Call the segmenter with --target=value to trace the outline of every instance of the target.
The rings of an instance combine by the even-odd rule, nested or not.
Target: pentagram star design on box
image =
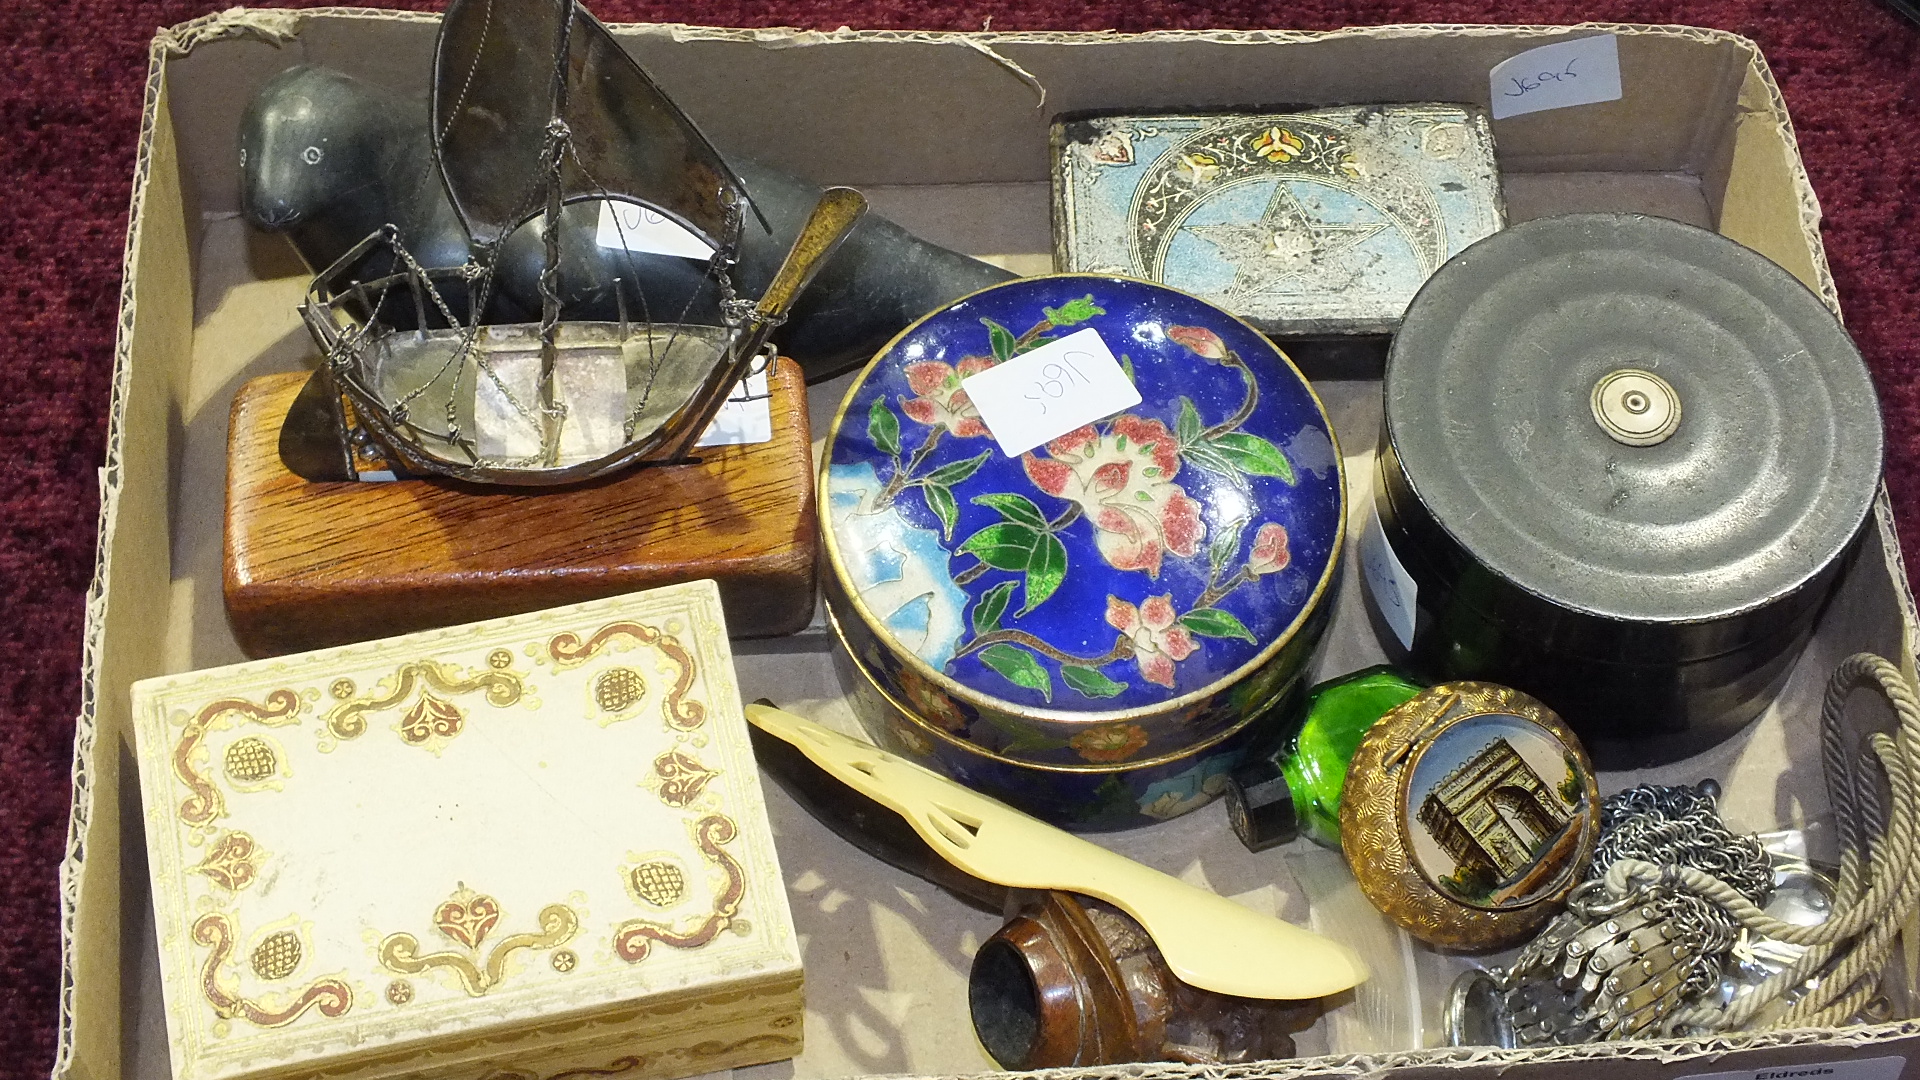
[[[1321,278],[1332,273],[1356,278],[1359,268],[1343,264],[1348,253],[1389,227],[1388,222],[1332,222],[1314,218],[1300,203],[1285,180],[1277,181],[1264,211],[1256,221],[1187,226],[1183,227],[1217,247],[1236,274],[1223,295],[1230,305],[1279,287],[1290,279],[1310,274]]]

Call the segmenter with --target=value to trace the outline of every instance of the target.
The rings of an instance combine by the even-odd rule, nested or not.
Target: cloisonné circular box
[[[1044,765],[1018,760],[973,743],[924,718],[877,683],[869,668],[848,649],[838,619],[828,618],[843,647],[836,656],[851,708],[877,744],[1045,821],[1076,832],[1110,831],[1144,826],[1174,818],[1212,802],[1225,791],[1230,771],[1241,762],[1263,725],[1264,713],[1252,713],[1205,741],[1157,758],[1132,758],[1121,764]]]
[[[834,423],[821,475],[828,605],[851,652],[877,686],[945,743],[970,746],[1012,766],[1037,765],[1031,783],[1054,783],[1049,769],[1124,769],[1187,758],[1262,712],[1301,673],[1325,622],[1344,532],[1342,465],[1324,408],[1286,356],[1250,326],[1204,301],[1149,282],[1094,275],[1053,275],[996,285],[921,319],[898,336],[855,381]],[[1142,401],[1013,456],[1003,453],[970,395],[966,379],[1089,328],[1117,361]]]

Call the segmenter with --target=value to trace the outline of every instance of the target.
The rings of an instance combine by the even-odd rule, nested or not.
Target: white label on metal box
[[[1751,1069],[1688,1075],[1675,1080],[1899,1080],[1906,1060],[1904,1056],[1884,1056],[1874,1058],[1795,1065],[1770,1066]]]
[[[1617,100],[1623,96],[1616,37],[1609,33],[1534,48],[1516,55],[1494,67],[1490,73],[1491,113],[1495,120],[1523,114],[1578,105]]]
[[[1058,437],[1142,402],[1142,396],[1095,329],[1086,328],[1017,356],[964,380],[964,389],[1003,452],[1013,457]]]
[[[601,248],[625,249],[631,252],[660,254],[702,260],[711,259],[714,249],[694,233],[658,211],[630,203],[608,200],[602,202],[596,236],[597,243]]]
[[[1417,586],[1386,538],[1376,507],[1369,506],[1368,521],[1358,545],[1363,575],[1369,594],[1373,596],[1385,620],[1403,648],[1411,649],[1414,630]]]
[[[712,423],[696,445],[702,447],[764,443],[772,440],[771,420],[767,374],[763,371],[751,375],[741,381],[716,414]]]

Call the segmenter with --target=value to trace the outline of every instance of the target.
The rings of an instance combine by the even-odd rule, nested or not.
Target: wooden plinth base
[[[529,493],[430,480],[354,483],[312,483],[288,471],[277,450],[281,424],[307,376],[293,373],[251,380],[237,393],[230,416],[224,574],[225,603],[234,638],[249,656],[264,657],[502,616],[700,578],[718,581],[730,632],[738,638],[793,633],[808,624],[814,610],[816,538],[809,428],[801,369],[783,358],[769,379],[774,438],[770,443],[704,449],[699,464],[629,470],[607,479],[556,491]]]

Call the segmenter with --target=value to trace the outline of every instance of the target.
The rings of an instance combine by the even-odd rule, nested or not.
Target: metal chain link
[[[1677,876],[1684,869],[1714,873],[1757,904],[1767,901],[1774,882],[1770,857],[1755,837],[1734,835],[1721,821],[1717,806],[1718,786],[1706,780],[1696,787],[1646,785],[1619,792],[1601,802],[1601,831],[1581,882],[1568,897],[1566,910],[1521,951],[1510,967],[1485,973],[1498,992],[1516,1046],[1582,1042],[1668,1031],[1668,1021],[1690,1011],[1690,1004],[1716,993],[1741,930],[1738,921],[1720,906],[1681,888]],[[1624,944],[1637,959],[1666,955],[1640,979],[1661,988],[1637,1007],[1623,1008],[1624,996],[1640,983],[1622,981],[1625,964],[1602,958]],[[1608,871],[1622,858],[1668,871],[1623,893],[1608,888]]]
[[[1622,858],[1634,858],[1660,865],[1690,866],[1714,874],[1760,905],[1771,892],[1772,872],[1766,851],[1755,836],[1734,834],[1723,825],[1717,807],[1717,786],[1705,781],[1700,787],[1645,785],[1617,793],[1602,802],[1600,834],[1585,879],[1601,878],[1612,864]]]
[[[758,308],[758,302],[739,298],[729,272],[735,260],[729,252],[725,260],[717,253],[713,263],[713,271],[721,296],[719,306],[724,322],[730,327],[738,328],[754,317]],[[727,218],[726,225],[729,235],[738,235],[744,226],[744,215],[739,199],[729,200],[726,208]],[[776,326],[785,322],[785,314],[770,321]]]
[[[1607,798],[1601,805],[1601,833],[1585,876],[1588,881],[1603,879],[1608,869],[1621,859],[1634,859],[1664,867],[1689,867],[1714,874],[1757,905],[1764,905],[1774,888],[1770,857],[1756,836],[1734,834],[1724,826],[1717,807],[1718,785],[1709,780],[1696,787],[1645,785],[1625,790]],[[1673,922],[1696,952],[1686,962],[1685,996],[1703,994],[1719,985],[1727,958],[1739,935],[1739,924],[1728,912],[1663,880],[1642,891],[1646,900]]]

